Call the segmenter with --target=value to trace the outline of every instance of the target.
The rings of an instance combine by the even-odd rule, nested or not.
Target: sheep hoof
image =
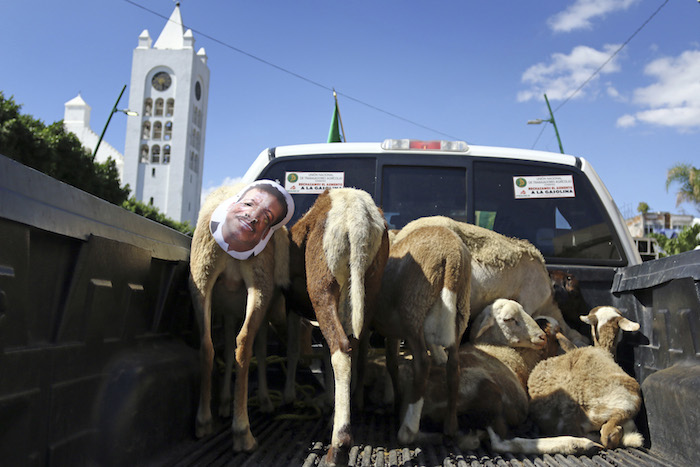
[[[195,434],[196,438],[202,438],[213,433],[212,419],[207,419],[209,420],[203,422],[197,419],[195,429]]]
[[[233,448],[234,452],[251,452],[257,449],[257,443],[249,428],[242,431],[233,433]]]
[[[398,434],[398,438],[399,442],[403,444],[407,444],[411,443],[415,440],[417,433],[412,431],[408,426],[402,425],[399,430]]]
[[[259,400],[259,407],[261,412],[264,413],[268,414],[273,412],[274,410],[274,406],[270,398],[268,397],[260,397]]]
[[[322,460],[318,466],[326,467],[347,466],[349,463],[349,449],[345,447],[341,446],[342,447],[331,447],[326,456]]]
[[[480,438],[478,433],[471,429],[466,435],[460,432],[457,435],[457,441],[458,447],[462,450],[474,450],[478,448],[481,443]]]
[[[618,447],[622,438],[623,434],[623,430],[621,426],[617,426],[609,427],[606,425],[604,425],[601,430],[601,442],[605,449],[613,449]]]
[[[296,399],[296,394],[294,388],[288,389],[290,388],[285,388],[283,396],[283,404],[286,405],[292,404]]]
[[[229,418],[231,415],[232,403],[231,399],[227,399],[229,400],[222,400],[219,406],[219,408],[218,413],[220,417],[225,418]]]

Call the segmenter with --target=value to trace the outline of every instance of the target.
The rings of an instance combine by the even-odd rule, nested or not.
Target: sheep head
[[[546,343],[546,335],[534,319],[526,313],[522,306],[518,302],[508,299],[498,299],[483,310],[480,314],[477,333],[473,340],[477,343],[539,349],[543,348]]]
[[[594,345],[605,349],[614,354],[617,346],[622,337],[620,330],[631,332],[636,331],[640,328],[639,324],[622,316],[621,312],[617,308],[610,306],[599,306],[592,309],[588,315],[580,317],[581,321],[591,326],[591,333],[594,341]]]

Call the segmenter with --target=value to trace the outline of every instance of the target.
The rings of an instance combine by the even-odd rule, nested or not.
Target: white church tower
[[[148,31],[144,30],[138,38],[138,45],[133,54],[129,101],[129,108],[139,112],[139,117],[128,118],[124,156],[124,169],[123,184],[129,184],[133,195],[139,200],[155,206],[167,216],[177,221],[188,221],[195,227],[200,204],[207,109],[209,89],[209,72],[206,53],[202,47],[195,53],[193,32],[184,28],[178,3],[154,45]]]

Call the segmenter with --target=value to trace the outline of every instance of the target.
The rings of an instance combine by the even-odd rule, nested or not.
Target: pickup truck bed
[[[457,446],[449,444],[425,444],[409,448],[399,445],[396,440],[397,425],[395,417],[376,413],[353,414],[353,428],[355,444],[350,453],[350,466],[392,467],[397,466],[502,466],[523,467],[546,466],[628,466],[632,467],[649,466],[669,467],[674,464],[643,449],[620,449],[604,451],[592,456],[583,456],[499,454],[482,449],[471,451],[461,451]],[[305,421],[289,420],[276,420],[272,417],[251,411],[251,426],[260,443],[258,450],[252,454],[234,454],[231,448],[231,430],[227,427],[211,437],[184,445],[175,453],[171,452],[167,459],[159,459],[152,465],[164,465],[181,467],[194,466],[300,466],[309,467],[319,465],[327,450],[329,439],[328,417]]]
[[[233,454],[228,421],[221,421],[214,435],[198,441],[193,436],[199,387],[198,334],[186,285],[190,238],[98,199],[8,159],[0,155],[0,464],[21,466],[131,465],[176,466],[223,465],[318,465],[326,451],[330,433],[328,415],[308,420],[280,419],[251,410],[251,425],[261,447],[253,454]],[[699,315],[700,251],[639,265],[616,274],[612,290],[620,307],[643,326],[638,341],[626,343],[627,368],[641,381],[645,405],[638,422],[650,449],[604,451],[593,457],[497,455],[485,451],[463,452],[451,445],[429,445],[407,449],[396,443],[397,424],[394,417],[377,412],[353,413],[353,433],[356,447],[351,454],[351,465],[491,465],[495,466],[698,465],[700,414],[698,405],[700,340]]]

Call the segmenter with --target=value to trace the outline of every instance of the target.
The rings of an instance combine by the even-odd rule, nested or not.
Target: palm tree
[[[693,203],[700,212],[700,169],[693,167],[689,164],[676,164],[668,170],[667,174],[666,187],[667,192],[670,185],[675,182],[680,183],[680,188],[677,194],[676,207],[685,202]]]

